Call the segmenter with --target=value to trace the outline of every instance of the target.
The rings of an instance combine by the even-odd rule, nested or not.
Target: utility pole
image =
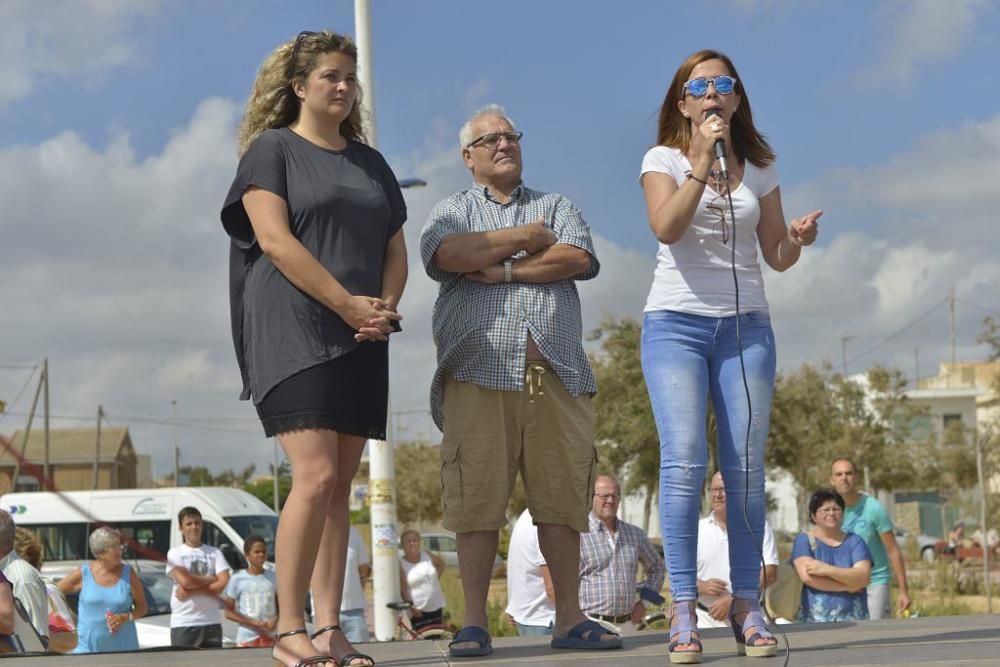
[[[842,370],[844,378],[846,379],[848,375],[847,356],[847,342],[857,337],[856,335],[841,336],[842,356]]]
[[[955,372],[956,358],[956,329],[955,306],[955,295],[953,286],[949,291],[948,299],[949,307],[950,324],[949,328],[950,336],[950,356],[951,368],[947,376],[948,387],[951,387],[952,376]]]
[[[180,486],[179,474],[180,467],[179,463],[180,459],[177,436],[177,421],[176,400],[171,400],[172,410],[173,441],[174,459],[174,476],[175,488]]]
[[[370,468],[369,495],[370,508],[373,584],[374,599],[373,610],[376,641],[387,641],[394,639],[396,628],[396,612],[385,605],[400,600],[398,549],[398,539],[396,523],[396,498],[394,464],[394,444],[390,430],[385,441],[368,440]],[[358,75],[367,109],[367,136],[372,147],[377,147],[376,111],[369,0],[355,0],[355,33],[358,57]],[[391,414],[391,406],[388,406],[386,418]]]
[[[915,348],[914,351],[915,371],[914,382],[914,389],[919,389],[920,370],[919,367],[919,348]]]
[[[97,491],[99,484],[99,470],[100,462],[101,440],[101,430],[103,415],[103,407],[99,404],[97,412],[96,438],[95,449],[95,455],[92,473],[92,489]]]
[[[43,480],[42,485],[43,490],[48,490],[48,486],[50,482],[50,412],[49,389],[49,373],[48,360],[46,356],[43,361],[44,396],[43,400],[44,414],[43,428],[44,434],[44,451]]]
[[[983,551],[983,573],[987,604],[987,613],[993,614],[992,604],[990,572],[990,565],[992,558],[992,550],[989,544],[988,535],[989,527],[987,523],[987,496],[983,468],[983,456],[981,439],[978,429],[974,429],[972,435],[975,440],[977,473],[980,490],[980,521],[982,536],[981,540]]]
[[[44,374],[39,377],[39,381],[34,396],[22,440],[21,450],[16,462],[11,483],[11,489],[16,491],[18,480],[20,476],[21,464],[25,457],[26,449],[39,399],[45,379]]]

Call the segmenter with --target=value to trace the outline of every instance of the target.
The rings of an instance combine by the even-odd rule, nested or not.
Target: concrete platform
[[[968,667],[995,667],[1000,664],[1000,614],[890,620],[821,625],[782,625],[792,649],[788,664],[796,667],[847,666],[855,667],[882,666],[941,665]],[[629,667],[664,666],[668,664],[665,647],[666,633],[651,632],[627,636],[624,650],[598,652],[552,651],[547,642],[534,638],[502,638],[495,641],[494,654],[484,658],[455,660],[448,658],[446,643],[428,641],[367,644],[358,647],[373,656],[381,667],[419,667],[469,665],[477,667],[521,664],[536,667],[582,667],[612,665]],[[50,667],[116,666],[137,665],[182,667],[271,666],[266,650],[224,649],[205,651],[168,651],[80,656],[37,656],[2,659],[2,666]],[[753,659],[736,656],[731,634],[725,629],[710,629],[703,632],[705,651],[703,664],[721,667],[741,665],[779,667],[785,663],[784,641],[779,638],[781,650],[777,659]]]

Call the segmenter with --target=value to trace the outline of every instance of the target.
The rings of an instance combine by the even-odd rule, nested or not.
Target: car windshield
[[[268,560],[273,562],[275,558],[275,540],[278,518],[272,515],[243,515],[226,517],[225,521],[236,530],[243,539],[254,534],[261,536],[266,542],[268,553]]]
[[[161,572],[141,572],[140,577],[146,594],[148,610],[147,616],[166,614],[171,613],[171,606],[170,602],[174,582],[171,577]]]

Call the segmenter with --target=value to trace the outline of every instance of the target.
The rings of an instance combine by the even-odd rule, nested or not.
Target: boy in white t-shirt
[[[172,646],[202,648],[222,648],[222,634],[219,596],[225,589],[229,581],[231,568],[218,548],[201,544],[203,526],[200,511],[193,507],[186,507],[179,511],[178,520],[184,543],[168,551],[166,573],[176,581],[171,598],[171,642]]]
[[[248,562],[248,568],[233,575],[226,587],[222,598],[226,609],[225,614],[226,618],[240,625],[236,639],[238,647],[270,647],[274,644],[273,634],[277,623],[276,580],[274,571],[264,569],[267,558],[267,544],[263,537],[256,535],[250,535],[244,541],[244,553]]]

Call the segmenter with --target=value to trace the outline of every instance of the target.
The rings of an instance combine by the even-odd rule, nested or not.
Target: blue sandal
[[[696,600],[674,602],[671,606],[670,613],[670,642],[668,646],[668,655],[671,664],[696,664],[701,663],[703,649],[697,626]],[[678,650],[678,646],[684,644],[697,646],[697,649]]]
[[[551,640],[550,647],[556,649],[601,650],[612,649],[622,648],[622,641],[619,636],[593,620],[586,620],[573,627],[565,637],[555,637]],[[615,635],[611,638],[601,639],[603,634]]]
[[[449,644],[449,655],[452,657],[475,657],[486,656],[492,653],[492,648],[491,637],[485,629],[475,626],[465,626],[456,634],[454,638]],[[467,642],[474,642],[480,645],[474,648],[457,648],[453,645]]]
[[[777,655],[777,642],[768,642],[774,639],[773,635],[769,632],[761,612],[759,601],[734,597],[730,612],[730,621],[737,645],[737,653],[749,657],[771,657]],[[738,623],[735,617],[739,614],[745,614],[742,623]]]

